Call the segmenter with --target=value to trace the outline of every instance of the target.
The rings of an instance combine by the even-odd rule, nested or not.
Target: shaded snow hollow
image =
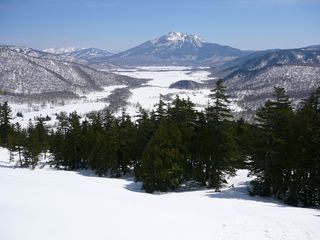
[[[141,183],[135,183],[131,180],[123,179],[100,178],[85,172],[59,171],[46,168],[33,170],[13,168],[12,164],[8,164],[8,151],[0,148],[0,239],[7,240],[29,240],[112,239],[149,239],[175,239],[211,239],[220,240],[247,239],[315,240],[320,239],[320,214],[319,210],[289,207],[268,198],[252,197],[248,196],[246,189],[247,183],[251,180],[247,176],[247,170],[239,170],[236,177],[228,179],[228,185],[220,193],[208,189],[196,191],[161,194],[147,194],[141,191]]]

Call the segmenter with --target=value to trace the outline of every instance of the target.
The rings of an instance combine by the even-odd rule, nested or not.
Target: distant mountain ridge
[[[66,56],[55,55],[28,48],[22,48],[10,46],[0,46],[0,88],[1,92],[26,95],[53,92],[63,92],[68,91],[74,93],[82,93],[99,90],[104,86],[117,85],[134,85],[139,84],[139,80],[132,78],[115,74],[113,73],[100,71],[76,62],[69,61],[65,61]]]
[[[53,50],[40,51],[31,48],[14,46],[0,45],[0,91],[18,94],[39,94],[49,92],[69,91],[74,93],[98,90],[105,86],[120,84],[129,85],[139,84],[139,80],[113,74],[110,69],[141,66],[188,66],[193,67],[212,66],[212,78],[223,78],[230,95],[236,99],[243,109],[255,110],[262,102],[271,97],[273,86],[285,87],[291,99],[295,102],[305,97],[320,84],[320,45],[316,45],[293,49],[275,49],[252,52],[212,43],[208,43],[196,35],[175,32],[171,32],[158,38],[146,42],[128,50],[114,54],[108,51],[95,48],[78,48],[70,47]],[[200,84],[182,79],[169,87],[184,89],[193,89],[208,88],[214,83]],[[100,71],[95,69],[102,69],[106,71]]]
[[[320,86],[320,46],[312,46],[303,48],[295,49],[268,50],[254,53],[244,57],[231,61],[227,63],[219,69],[214,70],[213,76],[219,75],[223,77],[225,84],[230,92],[241,101],[244,107],[251,109],[255,109],[266,99],[271,97],[274,86],[284,87],[291,98],[294,102],[299,102],[300,99],[305,97],[318,86]]]
[[[205,41],[196,35],[180,33],[181,32],[171,32],[156,39],[147,41],[137,46],[125,51],[110,56],[93,59],[91,63],[99,64],[100,63],[107,62],[118,65],[131,66],[170,65],[196,66],[205,65],[209,65],[216,62],[222,62],[240,57],[248,54],[249,52],[227,46],[223,46],[218,44],[205,42]]]
[[[95,48],[82,48],[70,47],[66,47],[64,48],[49,48],[42,50],[44,52],[53,54],[57,55],[70,56],[89,61],[92,59],[97,58],[109,56],[114,54],[116,53],[111,51]]]
[[[52,54],[65,54],[80,50],[81,50],[81,48],[73,47],[63,47],[59,48],[48,48],[41,50],[44,52]]]

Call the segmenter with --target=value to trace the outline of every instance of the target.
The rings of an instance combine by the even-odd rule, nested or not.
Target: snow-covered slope
[[[9,47],[0,47],[0,88],[2,92],[20,94],[35,94],[47,92],[52,92],[69,91],[75,93],[89,92],[95,90],[100,90],[102,86],[117,85],[133,85],[139,81],[128,77],[121,76],[111,73],[98,71],[92,68],[87,67],[83,65],[72,62],[63,61],[52,58],[43,57],[29,53],[32,52],[37,53],[37,50],[31,51],[18,51]]]
[[[71,56],[87,60],[88,61],[98,58],[109,56],[114,54],[113,52],[96,48],[85,48],[81,49],[78,49],[78,50],[67,53],[64,55]]]
[[[278,50],[271,50],[259,52],[246,56],[230,62],[225,65],[220,72],[224,76],[225,84],[233,96],[241,100],[243,108],[254,110],[272,95],[273,87],[277,86],[285,88],[289,96],[295,103],[299,102],[301,98],[305,98],[320,85],[320,49],[316,46],[298,49]],[[212,75],[217,76],[217,72]]]
[[[247,176],[247,170],[239,170],[236,177],[230,179],[222,192],[215,192],[207,189],[188,192],[178,192],[163,194],[147,194],[141,191],[141,183],[136,183],[130,179],[120,179],[100,178],[93,175],[89,172],[81,172],[61,171],[44,168],[35,170],[12,168],[12,164],[8,164],[8,152],[0,148],[0,239],[9,240],[31,240],[109,239],[126,240],[131,239],[152,240],[202,239],[237,240],[241,239],[254,240],[320,240],[319,217],[319,210],[290,207],[268,198],[250,197],[246,191],[246,186],[250,180]]]
[[[32,57],[34,57],[46,59],[50,59],[54,60],[72,62],[86,65],[88,62],[84,59],[77,58],[70,55],[70,56],[62,54],[55,54],[38,50],[31,48],[18,46],[8,45],[0,45],[0,48],[3,49],[9,49],[16,52]]]
[[[109,62],[120,65],[140,66],[161,65],[178,65],[182,66],[199,65],[209,65],[213,62],[220,62],[236,58],[247,54],[247,52],[227,46],[223,46],[218,44],[206,42],[199,37],[195,35],[186,34],[177,32],[171,32],[159,38],[145,42],[138,46],[111,56],[109,57],[95,59],[95,63],[105,62]]]
[[[57,55],[65,56],[69,56],[85,60],[89,62],[94,59],[97,58],[101,58],[109,56],[115,54],[115,53],[110,51],[96,48],[79,48],[71,47],[68,47],[64,48],[48,48],[43,50],[43,52],[44,52]]]

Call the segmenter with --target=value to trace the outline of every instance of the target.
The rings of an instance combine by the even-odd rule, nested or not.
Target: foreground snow
[[[318,210],[288,207],[266,198],[248,197],[246,190],[246,185],[249,180],[246,170],[239,170],[237,176],[228,180],[230,187],[233,183],[235,188],[227,187],[219,193],[208,190],[162,194],[146,194],[140,190],[141,185],[130,180],[120,179],[101,178],[91,175],[87,172],[60,171],[47,169],[38,169],[34,170],[14,168],[8,163],[8,155],[4,149],[0,149],[0,239],[9,240],[30,239],[34,240],[107,239],[185,239],[224,239],[228,240],[237,239],[275,239],[289,240],[320,239],[320,214]]]

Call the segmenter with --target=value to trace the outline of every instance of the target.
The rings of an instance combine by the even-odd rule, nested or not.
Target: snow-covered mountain
[[[161,76],[157,82],[150,81],[147,85],[155,87],[167,87],[169,92],[174,88],[187,88],[192,91],[199,89],[212,87],[213,79],[219,77],[223,78],[231,96],[238,100],[242,109],[254,110],[263,102],[270,97],[274,86],[285,87],[290,97],[296,102],[302,98],[304,98],[320,84],[320,47],[316,45],[303,48],[282,50],[276,49],[250,53],[228,47],[215,44],[207,43],[197,36],[172,32],[164,36],[123,52],[109,56],[107,51],[92,48],[88,49],[81,49],[61,54],[53,54],[25,47],[9,46],[0,46],[0,92],[15,94],[32,94],[67,91],[72,93],[87,92],[98,90],[103,86],[116,85],[133,85],[138,84],[142,81],[128,77],[151,79],[156,78],[157,68],[152,71],[147,67],[137,71],[128,69],[127,73],[112,64],[137,66],[138,65],[188,65],[195,66],[207,63],[214,65],[213,73],[208,79],[206,74],[203,79],[196,79],[196,83],[183,81],[187,80],[195,80],[191,77],[195,72],[190,71],[190,75],[174,76],[180,72],[168,72],[170,84],[165,84],[167,80]],[[225,62],[219,65],[213,63],[214,59],[219,59]],[[102,69],[110,69],[115,73],[99,71],[93,68]],[[147,87],[142,88],[136,87],[136,91],[144,91]],[[120,76],[116,74],[126,75],[130,77]],[[204,84],[201,80],[206,80]]]
[[[64,54],[74,52],[80,50],[81,50],[81,48],[73,47],[63,47],[59,48],[48,48],[41,50],[44,52],[45,52],[53,54]]]
[[[85,49],[81,49],[71,52],[67,53],[64,55],[76,57],[82,59],[89,61],[96,58],[104,57],[109,56],[114,54],[113,52],[96,48],[83,48]]]
[[[64,48],[48,48],[43,50],[43,52],[45,52],[53,54],[66,56],[70,56],[82,59],[89,61],[92,59],[97,58],[106,57],[115,54],[115,52],[113,52],[106,50],[95,48],[79,48],[71,47],[68,47]]]
[[[293,101],[307,97],[310,92],[320,85],[320,49],[314,46],[299,49],[277,50],[269,50],[255,53],[225,64],[224,68],[219,72],[224,77],[225,83],[232,94],[241,100],[245,106],[251,109],[255,109],[262,102],[267,98],[271,97],[272,91],[274,86],[284,87]]]
[[[41,50],[44,52],[50,53],[53,54],[65,54],[80,50],[81,50],[81,48],[71,47],[62,47],[60,48],[48,48]]]
[[[104,61],[98,61],[98,64],[96,60],[97,59],[104,59],[116,53],[111,51],[95,48],[83,48],[68,47],[64,48],[49,48],[42,50],[44,51],[38,51],[43,54],[47,53],[51,54],[50,58],[54,57],[63,59],[67,61],[75,62],[83,64],[99,69],[105,69],[103,70],[117,68],[119,67],[115,65]]]
[[[176,32],[171,32],[161,37],[141,44],[141,45],[108,57],[98,58],[94,59],[94,63],[108,62],[119,65],[137,66],[163,65],[208,65],[217,62],[221,62],[233,59],[248,54],[248,52],[227,46],[223,46],[218,44],[205,42],[204,40],[197,36]]]
[[[47,52],[42,51],[31,48],[25,47],[16,46],[8,45],[0,45],[0,48],[5,48],[31,57],[35,57],[39,58],[56,60],[61,61],[73,62],[86,65],[89,63],[86,60],[74,57],[61,54],[54,54]]]
[[[20,94],[24,95],[33,94],[53,92],[64,92],[66,91],[74,93],[89,92],[95,90],[100,90],[102,86],[119,85],[133,85],[139,81],[132,78],[111,73],[98,71],[92,68],[74,62],[64,61],[64,57],[58,56],[27,48],[23,48],[8,46],[0,46],[0,91],[11,94]]]

